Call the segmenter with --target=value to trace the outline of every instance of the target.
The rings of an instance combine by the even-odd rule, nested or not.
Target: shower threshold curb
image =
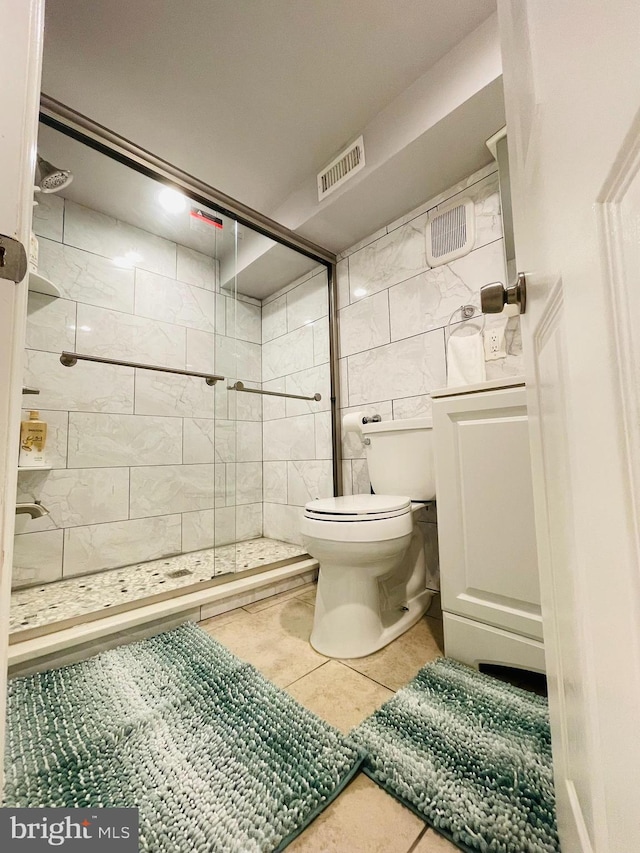
[[[312,571],[318,568],[318,561],[312,558],[306,558],[296,562],[249,576],[240,577],[222,585],[176,595],[170,598],[66,628],[55,631],[10,645],[8,651],[8,664],[10,668],[79,646],[152,623],[191,612],[200,607],[221,602],[266,587],[270,587],[278,583]]]

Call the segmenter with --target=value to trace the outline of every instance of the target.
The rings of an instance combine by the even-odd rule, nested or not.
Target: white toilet
[[[430,604],[432,593],[426,589],[426,571],[422,535],[414,524],[414,516],[425,502],[436,498],[431,419],[417,418],[383,423],[364,423],[361,428],[372,486],[375,493],[316,500],[306,504],[302,527],[303,542],[308,552],[320,562],[320,568],[311,646],[328,657],[355,658],[368,655],[388,644],[418,621]]]

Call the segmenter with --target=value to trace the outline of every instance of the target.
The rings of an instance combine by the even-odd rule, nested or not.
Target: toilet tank
[[[364,441],[370,480],[375,494],[404,495],[416,501],[427,501],[435,499],[435,478],[432,435],[432,422],[429,417],[364,424],[361,430]]]

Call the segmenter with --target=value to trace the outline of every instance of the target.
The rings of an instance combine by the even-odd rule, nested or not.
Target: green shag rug
[[[362,769],[368,776],[460,848],[471,853],[554,853],[560,850],[556,827],[550,732],[546,699],[503,683],[452,660],[444,657],[424,666],[415,678],[350,734],[351,739],[368,753]]]
[[[361,766],[361,753],[333,729],[192,623],[150,639],[107,651],[85,662],[10,682],[7,732],[5,807],[139,807],[140,850],[161,853],[249,853],[253,851],[282,851],[338,794]]]

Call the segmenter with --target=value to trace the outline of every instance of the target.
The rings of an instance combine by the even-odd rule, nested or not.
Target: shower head
[[[59,169],[38,155],[37,162],[35,180],[36,186],[44,193],[51,193],[56,192],[69,185],[73,179],[72,173],[68,170]]]

